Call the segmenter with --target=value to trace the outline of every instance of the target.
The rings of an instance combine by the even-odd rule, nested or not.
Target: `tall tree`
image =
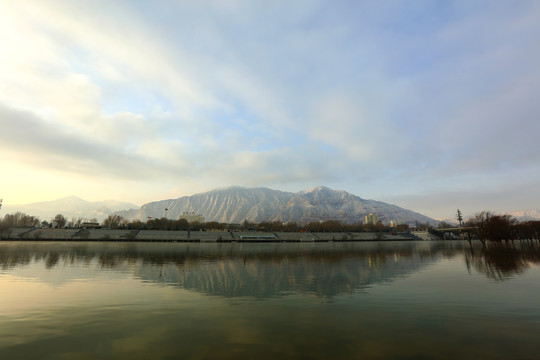
[[[459,226],[462,227],[463,219],[461,211],[458,208],[457,211],[456,217],[459,223]]]

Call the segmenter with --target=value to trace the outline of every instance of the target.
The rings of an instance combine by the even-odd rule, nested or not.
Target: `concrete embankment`
[[[0,232],[0,239],[14,241],[106,241],[149,242],[317,242],[340,241],[389,241],[422,240],[409,233],[385,233],[379,232],[345,233],[341,232],[331,233],[285,232],[262,232],[248,231],[244,232],[238,231],[231,232],[223,231],[171,231],[149,230],[123,230],[101,229],[43,229],[21,228],[11,228]]]
[[[428,241],[435,240],[441,240],[441,238],[427,231],[414,231],[410,233],[422,240]]]

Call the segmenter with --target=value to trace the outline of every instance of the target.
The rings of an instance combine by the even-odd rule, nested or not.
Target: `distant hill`
[[[540,209],[529,209],[527,210],[523,210],[503,212],[494,212],[497,214],[506,214],[510,215],[515,218],[520,222],[528,221],[533,220],[540,220]],[[456,218],[444,218],[442,219],[437,219],[442,222],[443,221],[451,225],[458,225]],[[467,221],[472,215],[464,218],[464,221]]]
[[[166,212],[169,219],[178,219],[183,212],[195,212],[203,215],[206,221],[214,221],[230,223],[240,223],[246,220],[255,222],[268,221],[296,222],[301,223],[323,220],[337,220],[347,223],[363,221],[365,214],[374,213],[385,223],[396,220],[411,224],[416,222],[436,224],[442,220],[452,224],[456,223],[456,219],[443,219],[435,220],[419,213],[390,204],[374,200],[367,200],[343,191],[338,191],[323,186],[295,193],[263,188],[230,187],[184,197],[147,203],[141,207],[131,203],[112,200],[91,202],[72,196],[52,201],[39,202],[21,205],[4,205],[0,210],[0,218],[9,213],[22,212],[48,221],[58,214],[62,214],[69,219],[76,218],[90,219],[95,218],[100,222],[112,213],[120,215],[127,219],[138,219],[146,222],[148,217],[159,218],[164,217]],[[520,221],[540,220],[540,209],[531,209],[507,212]]]
[[[38,217],[42,220],[48,221],[58,214],[63,214],[67,219],[77,218],[90,219],[95,218],[100,222],[115,211],[137,208],[139,207],[133,204],[111,200],[95,202],[90,202],[74,196],[68,197],[52,201],[39,202],[22,205],[4,205],[1,210],[0,216],[10,213],[14,213],[18,211],[34,216]]]
[[[346,223],[364,222],[364,216],[370,213],[376,214],[384,223],[388,223],[392,220],[398,220],[408,223],[420,222],[425,223],[437,223],[437,221],[422,214],[383,202],[372,200],[367,200],[343,191],[338,191],[325,187],[317,187],[310,190],[296,193],[286,192],[264,188],[254,188],[230,187],[184,197],[147,203],[137,211],[121,211],[116,213],[130,219],[138,219],[144,221],[149,217],[160,218],[166,216],[171,219],[177,219],[183,212],[193,212],[204,215],[205,221],[214,221],[230,223],[240,223],[246,220],[255,222],[268,221],[295,222],[302,223],[323,220],[337,220]]]
[[[508,212],[507,214],[511,215],[520,221],[539,220],[540,220],[540,210],[538,209],[527,209],[529,210],[524,210]]]

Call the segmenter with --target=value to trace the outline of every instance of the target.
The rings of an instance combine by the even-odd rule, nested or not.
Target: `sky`
[[[538,142],[540,131],[540,1],[469,1],[364,1],[274,0],[124,1],[4,0],[0,2],[0,196],[6,205],[51,200],[74,195],[89,201],[112,199],[138,204],[183,196],[229,186],[263,187],[295,192],[321,185],[369,199],[392,203],[436,218],[453,218],[458,208],[466,217],[484,209],[499,212],[540,208],[540,158]]]

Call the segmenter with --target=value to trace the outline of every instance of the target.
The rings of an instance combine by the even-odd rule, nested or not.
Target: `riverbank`
[[[317,242],[340,241],[399,241],[424,240],[408,232],[401,233],[379,232],[346,233],[340,232],[332,233],[290,232],[280,232],[236,231],[232,232],[222,231],[171,231],[149,230],[123,230],[101,229],[56,229],[22,228],[11,228],[0,232],[0,240],[8,241],[115,241],[138,242]]]

